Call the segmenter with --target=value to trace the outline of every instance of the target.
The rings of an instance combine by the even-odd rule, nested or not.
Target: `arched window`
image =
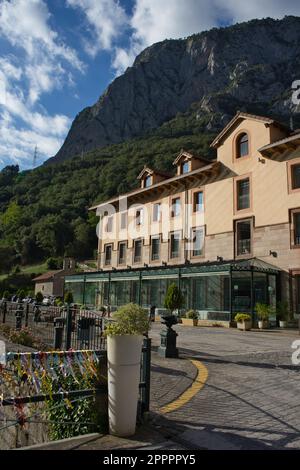
[[[237,140],[236,157],[237,158],[243,157],[248,155],[249,153],[249,139],[247,134],[246,133],[242,133],[238,138]]]

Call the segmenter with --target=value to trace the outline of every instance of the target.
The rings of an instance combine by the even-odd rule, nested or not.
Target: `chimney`
[[[63,259],[63,270],[75,270],[76,264],[75,260],[76,259],[69,257]]]

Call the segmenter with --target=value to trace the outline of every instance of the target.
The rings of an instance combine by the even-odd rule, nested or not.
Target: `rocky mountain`
[[[300,111],[291,101],[291,87],[294,80],[300,79],[300,18],[288,16],[281,20],[268,19],[251,21],[224,28],[214,29],[179,40],[165,40],[146,49],[137,57],[133,65],[121,76],[115,79],[95,105],[84,109],[75,119],[64,143],[58,154],[47,162],[55,162],[65,160],[78,154],[144,135],[179,117],[190,124],[194,119],[202,124],[203,128],[210,131],[216,131],[225,125],[237,110],[267,114],[288,122],[291,114]]]

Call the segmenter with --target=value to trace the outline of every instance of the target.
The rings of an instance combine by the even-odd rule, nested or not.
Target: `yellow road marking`
[[[193,360],[189,359],[193,365],[197,368],[198,371],[197,376],[190,387],[175,400],[172,402],[162,407],[159,411],[164,414],[175,411],[180,408],[191,400],[204,386],[207,380],[208,376],[208,371],[204,364],[197,360]]]

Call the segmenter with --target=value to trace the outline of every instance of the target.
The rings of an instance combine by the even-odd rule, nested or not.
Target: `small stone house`
[[[41,292],[45,296],[52,296],[63,297],[64,293],[64,286],[65,276],[75,273],[75,268],[76,264],[74,259],[70,258],[65,258],[63,264],[63,269],[49,271],[33,279],[35,283],[35,294]]]

